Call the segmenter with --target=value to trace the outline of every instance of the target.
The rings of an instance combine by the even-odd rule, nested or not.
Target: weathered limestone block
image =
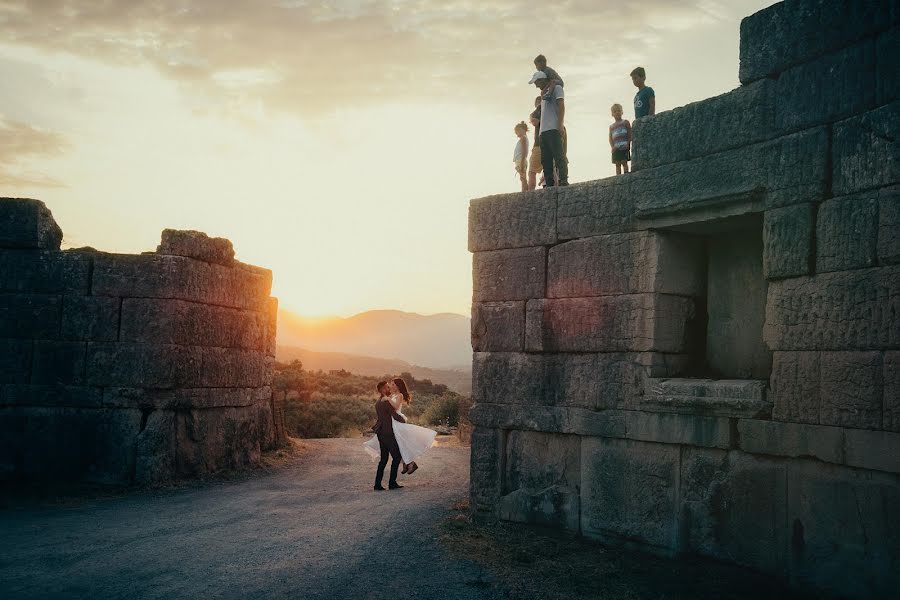
[[[900,102],[896,101],[891,104],[835,124],[832,145],[832,183],[834,196],[839,196],[869,189],[891,185],[900,182],[900,145],[896,141],[900,133]]]
[[[51,250],[59,250],[63,234],[46,205],[38,200],[22,198],[0,198],[0,248],[37,248]]]
[[[49,341],[39,340],[34,342],[34,350],[31,383],[36,384],[52,384],[79,385],[84,383],[86,344],[82,342]]]
[[[624,438],[626,434],[626,411],[614,410],[597,410],[565,407],[528,406],[489,404],[479,403],[473,406],[469,413],[470,420],[475,426],[499,430],[519,430],[592,436]]]
[[[157,344],[89,343],[87,358],[87,379],[90,385],[160,388],[187,387],[262,387],[270,384],[272,371],[271,358],[263,353],[230,348],[218,348]]]
[[[640,228],[635,222],[635,204],[632,196],[629,177],[611,177],[601,180],[576,184],[558,188],[557,231],[559,241],[605,234],[630,231]]]
[[[524,350],[525,308],[525,301],[499,302],[477,303],[472,306],[471,331],[472,347],[475,352],[520,352]]]
[[[0,338],[0,383],[30,383],[33,352],[33,341],[29,339],[18,339]]]
[[[816,273],[870,267],[876,265],[878,230],[878,202],[877,193],[864,193],[855,196],[831,199],[822,203],[818,211],[816,231]]]
[[[0,389],[0,406],[36,406],[98,408],[102,405],[102,389],[93,387],[62,385],[1,384]]]
[[[581,475],[581,529],[585,535],[609,541],[636,541],[667,551],[675,550],[677,508],[676,503],[679,469],[679,448],[675,446],[604,438],[586,438],[582,440]]]
[[[900,432],[900,352],[884,352],[884,365],[883,382],[884,388],[883,405],[884,409],[883,420],[883,429]]]
[[[881,352],[776,352],[772,380],[772,387],[775,407],[774,416],[776,420],[873,429],[880,429],[882,425],[882,413],[883,393]]]
[[[897,50],[900,45],[900,26],[895,25],[892,29],[878,36],[876,43],[876,100],[878,104],[885,104],[900,98],[900,54]]]
[[[184,230],[164,229],[161,235],[161,243],[156,249],[157,254],[183,256],[230,267],[234,261],[234,251],[231,241],[225,238],[209,237],[206,233],[192,230]]]
[[[214,306],[178,300],[139,298],[135,299],[125,298],[122,302],[122,315],[119,339],[124,342],[139,342],[159,344],[174,344],[210,347],[223,347],[262,351],[267,351],[267,323],[269,318],[267,313]]]
[[[267,451],[275,448],[277,443],[273,407],[271,400],[271,391],[269,397],[263,399],[255,404],[257,419],[257,428],[259,439],[260,451]]]
[[[120,307],[121,300],[117,298],[94,296],[73,296],[65,295],[63,299],[61,330],[60,336],[67,340],[92,341],[117,341],[119,333]]]
[[[481,302],[523,300],[545,297],[546,265],[546,249],[542,247],[533,247],[481,252],[476,252],[473,256],[473,302]]]
[[[136,408],[162,410],[206,409],[228,407],[243,407],[255,405],[271,397],[271,387],[266,386],[257,388],[242,388],[238,387],[212,388],[147,389],[143,388],[115,387],[103,388],[102,404],[107,407],[126,408]]]
[[[784,499],[789,487],[784,462],[739,453],[703,449],[685,448],[682,453],[680,490],[682,516],[686,539],[681,540],[681,545],[701,554],[750,566],[772,573],[785,574],[785,550],[787,545],[786,508]]]
[[[739,419],[738,426],[740,449],[748,453],[796,458],[801,457],[812,457],[827,462],[841,464],[845,463],[844,429],[838,427],[749,419]]]
[[[231,268],[177,256],[163,256],[154,254],[134,255],[103,254],[95,256],[92,289],[94,295],[105,296],[180,299],[208,304],[261,311],[265,310],[271,288],[271,272],[260,269],[256,271],[236,267]]]
[[[636,351],[684,352],[690,349],[690,323],[694,318],[694,300],[685,297],[659,294],[635,294],[631,295],[540,300],[529,301],[526,310],[526,350],[541,352],[603,352]]]
[[[114,410],[50,407],[13,407],[0,410],[0,431],[5,432],[0,438],[0,479],[29,478],[45,478],[60,481],[80,481],[107,484],[127,484],[131,482],[135,457],[135,440],[141,425],[141,412],[137,410]]]
[[[811,273],[814,223],[815,219],[815,206],[811,204],[802,204],[793,206],[765,211],[763,234],[764,245],[763,264],[765,278],[772,279],[801,276]]]
[[[268,300],[268,307],[266,313],[267,317],[266,326],[267,324],[266,341],[266,351],[269,356],[274,357],[276,353],[277,345],[277,330],[278,308],[278,299],[271,296]]]
[[[155,410],[143,416],[142,429],[138,435],[137,440],[134,481],[137,485],[149,485],[173,481],[177,477],[175,460],[177,451],[176,424],[175,412],[171,411]]]
[[[498,195],[472,200],[469,207],[469,251],[476,252],[508,248],[538,246],[556,243],[556,223],[557,187],[532,192]]]
[[[473,509],[480,513],[493,514],[496,510],[497,503],[501,495],[501,477],[500,464],[501,458],[504,453],[504,433],[500,430],[481,427],[476,426],[472,433],[470,457],[470,496]]]
[[[793,0],[775,4],[742,20],[740,31],[740,60],[739,79],[744,84],[781,72],[794,65],[809,61],[828,52],[847,46],[863,38],[887,29],[896,21],[896,2],[860,2],[853,0]]]
[[[175,412],[175,423],[177,443],[175,459],[176,471],[179,476],[192,476],[227,469],[236,469],[258,463],[260,456],[260,442],[257,407],[227,407],[212,409],[197,409]]]
[[[879,263],[883,265],[894,264],[900,264],[900,187],[879,190],[879,207],[877,253]]]
[[[624,437],[635,440],[707,447],[715,447],[725,449],[733,447],[730,419],[721,417],[666,413],[655,413],[640,411],[625,411],[626,432]]]
[[[54,294],[58,293],[87,294],[89,283],[90,258],[83,254],[37,250],[0,250],[0,291],[7,292]]]
[[[770,349],[777,350],[883,349],[900,348],[900,312],[896,309],[900,296],[900,267],[893,266],[824,274],[769,283],[764,338]]]
[[[580,518],[580,495],[577,489],[556,485],[552,485],[540,490],[530,491],[523,489],[518,489],[505,495],[500,499],[498,507],[499,519],[506,521],[534,524],[557,528],[561,527],[570,531],[578,531]]]
[[[630,184],[638,217],[642,219],[668,218],[681,213],[680,218],[696,221],[701,219],[683,211],[692,211],[701,214],[714,208],[733,205],[754,207],[764,201],[766,208],[772,208],[817,201],[824,197],[827,175],[828,135],[826,128],[822,127],[779,138],[774,140],[723,152],[696,159],[639,171],[629,176]]]
[[[900,473],[900,434],[888,431],[875,431],[848,428],[843,430],[845,443],[845,463],[850,466],[896,474]]]
[[[60,332],[60,308],[61,300],[60,296],[54,295],[19,294],[0,294],[0,337],[13,338],[23,338],[56,339]]]
[[[732,417],[754,417],[769,416],[772,411],[772,403],[766,399],[767,382],[763,380],[718,380],[687,378],[682,379],[655,378],[647,380],[646,391],[640,406],[641,410],[711,416]]]
[[[634,122],[634,138],[632,167],[634,171],[695,158],[758,142],[777,135],[774,125],[775,106],[774,81],[763,80],[720,95],[655,115],[651,118],[639,119]],[[685,132],[690,132],[690,142],[685,144]]]
[[[788,463],[787,526],[792,532],[789,561],[791,579],[795,582],[823,587],[849,597],[868,598],[891,597],[900,587],[900,572],[895,568],[900,560],[900,512],[891,508],[900,506],[900,487],[897,483],[897,476],[845,468],[814,461],[794,460]]]
[[[875,43],[870,39],[795,67],[781,73],[775,87],[776,109],[775,125],[779,131],[793,130],[835,121],[872,108],[875,104]]]
[[[704,283],[698,266],[704,262],[702,241],[698,238],[670,233],[646,231],[590,237],[560,244],[550,249],[548,263],[548,298],[600,296],[654,292],[695,296],[702,296]]]

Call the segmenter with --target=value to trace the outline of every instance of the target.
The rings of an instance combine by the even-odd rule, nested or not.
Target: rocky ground
[[[721,590],[746,588],[757,580],[734,569],[682,571],[673,561],[651,560],[643,573],[639,554],[625,560],[596,546],[559,542],[531,529],[498,530],[480,529],[468,524],[459,501],[467,495],[468,448],[446,441],[431,451],[416,474],[406,479],[402,490],[374,493],[371,488],[374,465],[360,448],[361,439],[306,440],[300,458],[278,462],[271,471],[176,487],[39,504],[8,503],[0,512],[0,595],[4,598],[174,598],[178,597],[346,599],[414,598],[475,599],[552,597],[553,589],[572,597],[595,597],[600,589],[607,598],[672,597],[720,597]],[[568,557],[566,569],[548,568],[547,560],[562,547],[577,548],[582,561],[593,560],[597,569],[586,572]],[[701,578],[689,587],[666,578],[726,576],[725,582],[708,588]],[[583,573],[576,587],[571,586],[573,565]],[[615,585],[607,585],[592,576],[615,577]]]

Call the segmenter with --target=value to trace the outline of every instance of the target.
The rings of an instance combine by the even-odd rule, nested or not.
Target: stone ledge
[[[78,253],[37,250],[0,250],[0,291],[5,292],[55,294],[88,294],[91,258]]]
[[[641,409],[662,412],[725,417],[762,417],[771,415],[773,404],[766,399],[766,389],[769,383],[765,380],[719,380],[682,378],[674,379],[648,379]]]
[[[548,245],[557,242],[556,221],[557,197],[557,186],[531,192],[504,194],[485,197],[471,201],[469,207],[469,236],[468,247],[470,252]]]

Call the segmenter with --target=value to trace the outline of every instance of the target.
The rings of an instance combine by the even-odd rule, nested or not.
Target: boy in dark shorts
[[[631,161],[630,148],[632,136],[631,124],[622,118],[623,114],[623,107],[617,103],[611,106],[611,113],[614,119],[614,123],[609,126],[609,141],[612,153],[612,161],[616,166],[616,175],[629,172],[628,160]]]

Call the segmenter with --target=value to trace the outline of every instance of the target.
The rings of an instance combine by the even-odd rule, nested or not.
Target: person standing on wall
[[[655,91],[650,87],[646,86],[646,73],[644,67],[636,67],[630,74],[633,83],[638,90],[634,98],[634,108],[635,120],[647,116],[651,116],[655,114]]]
[[[542,93],[540,132],[540,143],[542,162],[544,173],[544,187],[549,187],[557,185],[563,186],[568,185],[568,166],[561,133],[564,127],[565,106],[563,89],[561,85],[549,79],[544,71],[536,71],[529,82],[539,88]]]

